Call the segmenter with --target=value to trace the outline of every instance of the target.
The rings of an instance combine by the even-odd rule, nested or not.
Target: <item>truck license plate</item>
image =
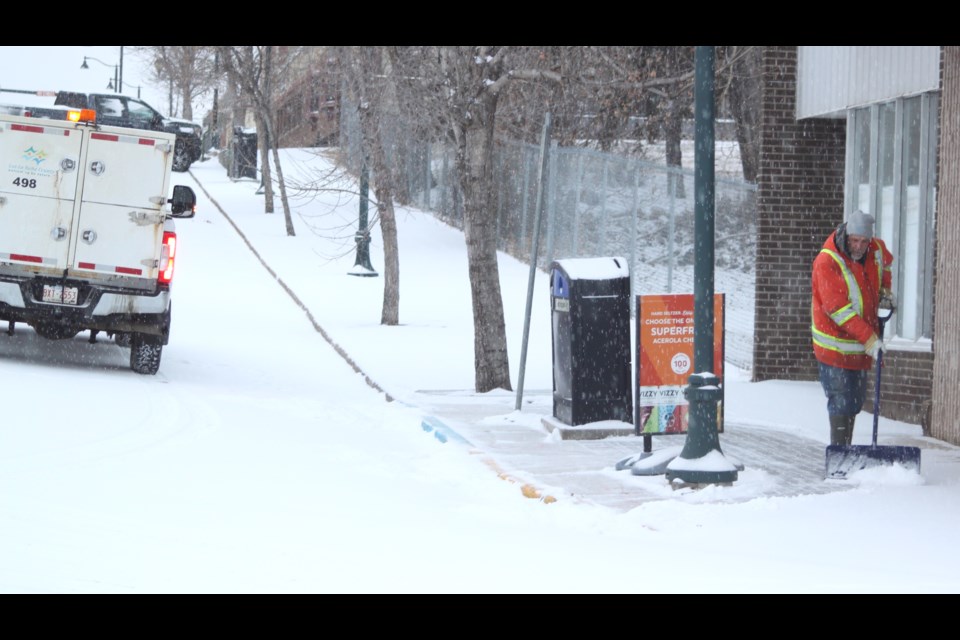
[[[65,287],[58,285],[44,285],[42,298],[43,302],[76,305],[78,302],[78,287]]]

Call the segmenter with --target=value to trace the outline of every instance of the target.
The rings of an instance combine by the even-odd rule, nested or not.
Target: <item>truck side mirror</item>
[[[192,218],[195,214],[196,200],[196,195],[190,186],[182,185],[175,185],[173,191],[173,196],[169,201],[171,204],[171,213],[172,217],[181,218]]]

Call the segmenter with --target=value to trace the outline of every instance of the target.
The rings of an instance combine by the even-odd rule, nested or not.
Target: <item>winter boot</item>
[[[829,415],[830,429],[830,445],[850,445],[849,439],[852,438],[852,425],[850,421],[851,416],[833,415]]]
[[[848,446],[852,445],[852,438],[856,419],[856,415],[851,416],[846,416],[847,420],[847,427],[845,435],[846,440],[845,443]]]

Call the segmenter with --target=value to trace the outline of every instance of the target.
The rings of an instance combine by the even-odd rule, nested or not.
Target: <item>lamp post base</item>
[[[351,270],[346,273],[349,275],[365,277],[376,277],[380,274],[371,268],[366,267],[361,265],[355,265]]]

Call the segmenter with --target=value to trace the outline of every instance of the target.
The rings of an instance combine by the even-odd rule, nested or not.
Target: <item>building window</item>
[[[894,255],[893,288],[898,300],[898,310],[887,327],[887,337],[903,338],[892,344],[893,348],[905,347],[910,340],[929,349],[932,332],[933,264],[938,94],[929,93],[849,111],[846,176],[846,201],[848,212],[857,209],[874,214],[877,220],[876,234],[883,239]]]

